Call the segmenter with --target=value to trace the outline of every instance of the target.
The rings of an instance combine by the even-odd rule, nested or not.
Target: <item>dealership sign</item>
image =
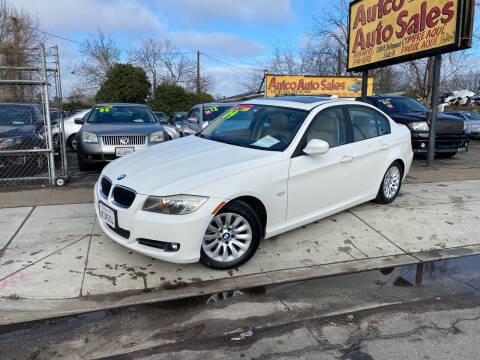
[[[266,74],[266,89],[265,96],[270,97],[292,95],[336,95],[339,97],[355,97],[360,96],[362,85],[362,77],[329,77],[294,75],[274,75]],[[373,77],[369,77],[368,82],[368,95],[373,95]]]
[[[357,0],[350,3],[349,24],[348,71],[361,71],[441,53],[463,49],[471,47],[474,0]]]

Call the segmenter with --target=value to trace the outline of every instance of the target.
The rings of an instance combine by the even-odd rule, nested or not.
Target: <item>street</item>
[[[420,269],[414,265],[361,273],[259,288],[215,296],[203,296],[170,302],[136,306],[108,311],[99,311],[77,316],[2,327],[0,338],[3,359],[74,359],[97,358],[128,359],[398,359],[476,359],[480,314],[479,256],[433,262]]]

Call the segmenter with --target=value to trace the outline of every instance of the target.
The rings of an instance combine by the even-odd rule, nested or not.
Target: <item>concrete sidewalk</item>
[[[95,220],[93,204],[56,205],[0,209],[0,289],[0,324],[4,324],[140,303],[168,300],[223,291],[401,265],[480,253],[479,225],[480,221],[480,180],[405,185],[400,197],[391,205],[384,206],[368,203],[262,242],[257,254],[246,264],[237,269],[229,271],[213,271],[199,264],[179,265],[162,262],[134,253],[110,240],[103,234]]]

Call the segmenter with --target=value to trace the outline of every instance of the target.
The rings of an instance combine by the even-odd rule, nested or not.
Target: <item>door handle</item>
[[[343,156],[340,160],[339,162],[342,163],[346,163],[350,162],[355,158],[352,156]]]
[[[389,145],[385,143],[381,143],[380,148],[382,150],[388,149],[389,147]]]

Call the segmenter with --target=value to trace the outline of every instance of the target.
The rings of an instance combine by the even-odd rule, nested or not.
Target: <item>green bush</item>
[[[130,64],[115,64],[107,73],[107,78],[102,84],[95,98],[97,102],[108,102],[131,103],[144,103],[150,94],[150,83],[144,70],[138,67],[135,67]]]

